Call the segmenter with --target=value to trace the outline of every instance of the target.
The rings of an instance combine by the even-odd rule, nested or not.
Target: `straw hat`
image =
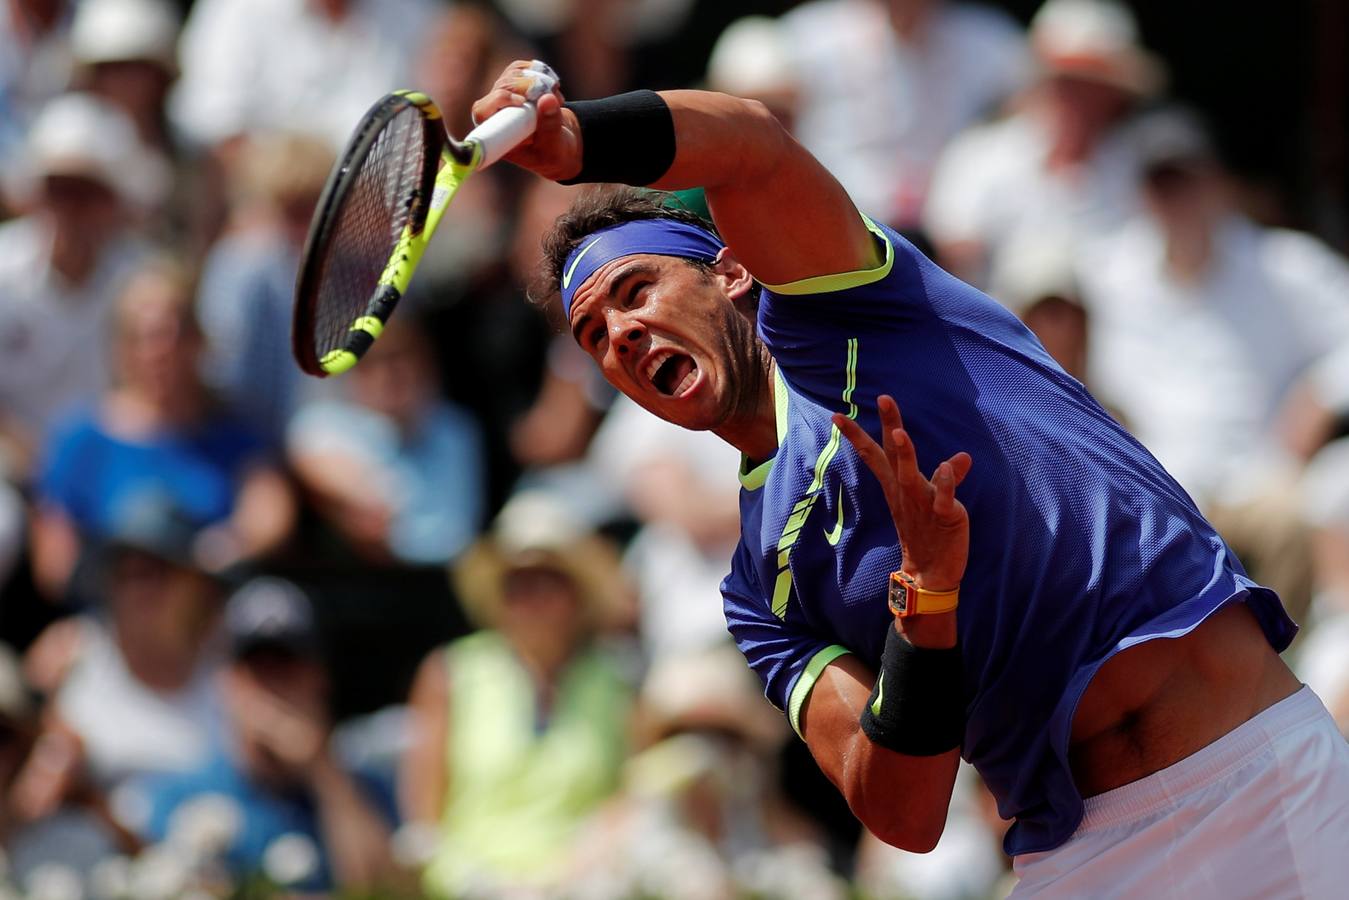
[[[504,598],[504,577],[511,571],[528,568],[549,568],[568,576],[575,585],[586,617],[592,626],[602,626],[620,618],[631,594],[615,548],[590,530],[554,498],[540,492],[524,492],[513,497],[499,513],[488,535],[471,547],[453,568],[454,582],[466,612],[482,626],[492,626],[498,618]]]
[[[645,725],[654,741],[685,731],[712,730],[738,735],[755,747],[766,749],[777,747],[787,735],[786,719],[764,697],[757,680],[736,648],[729,644],[719,644],[696,652],[665,656],[656,661],[644,680],[640,697]]]
[[[1033,17],[1030,28],[1031,46],[1042,67],[1049,73],[1100,82],[1140,96],[1150,95],[1162,89],[1165,79],[1163,65],[1139,43],[1136,20],[1128,8],[1112,0],[1048,0]]]

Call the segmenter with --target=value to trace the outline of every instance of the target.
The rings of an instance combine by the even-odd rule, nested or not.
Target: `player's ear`
[[[736,258],[729,248],[723,248],[712,265],[713,274],[729,298],[734,302],[740,301],[749,294],[754,284],[753,278],[748,271]]]

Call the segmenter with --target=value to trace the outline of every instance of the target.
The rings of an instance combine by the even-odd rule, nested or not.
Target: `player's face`
[[[738,406],[737,388],[739,370],[752,362],[753,327],[737,312],[721,276],[708,273],[679,258],[642,253],[617,259],[598,269],[574,296],[569,322],[576,340],[595,360],[610,383],[644,408],[668,421],[695,430],[710,430],[725,425]]]

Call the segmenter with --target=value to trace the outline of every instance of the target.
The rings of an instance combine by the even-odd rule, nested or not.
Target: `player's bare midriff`
[[[1077,709],[1070,738],[1069,757],[1076,785],[1084,797],[1096,795],[1137,780],[1186,758],[1300,688],[1300,683],[1269,644],[1250,610],[1241,602],[1218,611],[1188,635],[1174,639],[1156,639],[1123,651],[1104,664],[1087,688]]]

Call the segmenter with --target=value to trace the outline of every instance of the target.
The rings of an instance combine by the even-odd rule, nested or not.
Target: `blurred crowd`
[[[306,379],[290,359],[291,292],[311,213],[349,128],[384,91],[416,86],[439,102],[452,133],[470,129],[469,106],[511,58],[546,58],[573,99],[644,87],[702,86],[762,100],[840,179],[863,210],[1017,312],[1069,375],[1082,381],[1172,471],[1261,581],[1277,588],[1305,630],[1288,655],[1349,734],[1349,265],[1327,240],[1286,226],[1298,218],[1234,173],[1206,114],[1172,95],[1168,60],[1150,47],[1131,8],[1113,0],[984,5],[957,0],[494,0],[0,0],[0,898],[374,897],[969,898],[1001,896],[1009,880],[998,809],[971,769],[962,773],[942,844],[921,858],[865,836],[728,642],[718,589],[738,537],[737,453],[713,437],[667,426],[612,392],[546,309],[530,302],[542,233],[578,192],[497,167],[470,181],[451,209],[403,306],[364,362],[339,380]]]

